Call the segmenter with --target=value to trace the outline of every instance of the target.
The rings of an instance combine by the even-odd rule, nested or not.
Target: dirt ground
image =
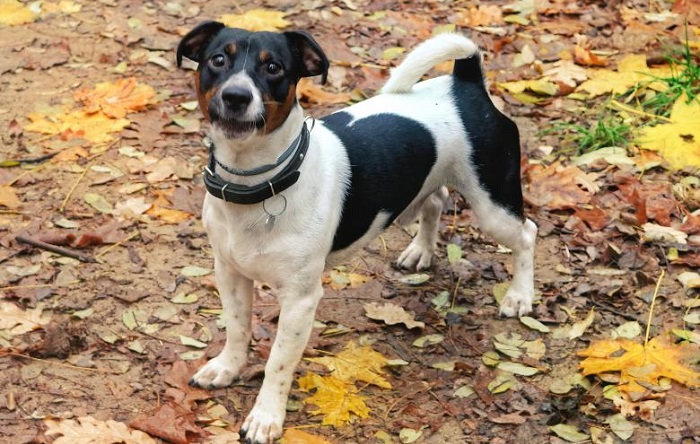
[[[48,321],[40,329],[19,335],[0,334],[0,443],[50,442],[43,419],[90,417],[127,423],[188,391],[183,378],[223,346],[224,331],[217,322],[219,305],[211,274],[184,272],[190,267],[212,268],[212,258],[199,217],[204,190],[199,175],[207,154],[202,142],[205,126],[191,130],[172,124],[176,117],[200,121],[200,111],[182,109],[181,104],[194,100],[192,74],[174,66],[174,49],[182,35],[200,20],[261,6],[258,2],[203,1],[181,2],[101,0],[82,3],[80,13],[48,15],[33,23],[0,29],[0,159],[33,159],[83,143],[89,154],[71,160],[27,162],[0,170],[0,184],[12,183],[20,191],[21,207],[0,210],[0,302],[9,302]],[[553,384],[574,375],[580,360],[576,353],[628,320],[647,324],[650,297],[661,269],[666,269],[651,327],[652,336],[683,325],[685,291],[675,278],[688,267],[667,265],[658,246],[642,246],[633,234],[609,240],[629,255],[612,257],[604,244],[605,232],[598,233],[594,241],[565,225],[570,214],[527,206],[527,213],[540,227],[536,256],[537,303],[533,316],[553,329],[581,320],[595,307],[596,319],[581,337],[571,340],[532,330],[515,319],[499,319],[493,286],[510,280],[510,254],[479,232],[463,202],[454,195],[442,218],[440,249],[428,282],[414,287],[399,280],[410,272],[396,270],[392,264],[411,236],[394,226],[344,269],[370,278],[365,284],[343,289],[327,287],[306,357],[339,352],[350,340],[371,345],[389,359],[402,359],[409,364],[387,368],[392,390],[363,387],[371,415],[342,427],[323,427],[296,386],[292,391],[285,427],[301,427],[334,443],[398,442],[401,429],[422,430],[421,443],[562,443],[547,426],[566,422],[584,431],[597,426],[607,435],[598,442],[621,442],[605,421],[618,410],[603,394],[600,378],[588,377],[590,384],[559,395],[550,391]],[[380,86],[387,70],[372,67],[384,47],[412,45],[426,33],[419,27],[450,20],[450,2],[331,2],[341,13],[322,14],[324,1],[264,1],[265,5],[290,12],[287,19],[314,34],[334,62],[329,91],[360,89],[369,95]],[[93,150],[83,141],[65,141],[21,130],[29,113],[71,103],[74,90],[131,75],[157,89],[159,103],[129,117],[131,123],[108,149]],[[219,427],[236,432],[255,400],[278,314],[273,293],[259,286],[254,313],[254,336],[247,374],[232,387],[207,392],[190,405],[201,426],[211,425],[211,406],[223,406]],[[650,418],[630,417],[635,428],[630,443],[700,442],[700,394],[676,383]],[[516,376],[513,388],[497,395],[488,386],[500,372],[484,363],[483,354],[494,350],[494,336],[504,332],[519,333],[524,340],[542,340],[547,349],[543,358],[524,362],[541,370],[534,376]],[[124,200],[126,185],[143,184],[139,193],[152,202],[159,193],[169,196],[170,207],[193,216],[174,225],[150,216],[121,220],[86,203],[85,193],[98,194],[114,205]],[[68,233],[101,235],[105,242],[79,250],[98,260],[85,263],[18,243],[16,237],[64,236]],[[524,156],[537,160],[542,142],[535,133],[549,122],[539,111],[507,101],[503,104],[520,126]],[[363,29],[347,11],[350,5],[368,13],[395,9],[411,16],[409,33],[391,34],[379,25]],[[401,305],[427,326],[420,330],[368,320],[363,305],[373,300]],[[164,181],[149,182],[147,170],[130,168],[126,147],[157,159],[173,157],[181,170]],[[440,315],[431,301],[446,290],[463,312]],[[504,59],[487,51],[486,68],[502,78],[510,77]],[[449,264],[445,248],[449,243],[461,246],[467,263]],[[413,347],[414,339],[439,332],[446,340],[424,348]],[[310,114],[320,116],[341,105],[304,104]],[[210,344],[205,350],[181,343],[182,336]],[[475,393],[462,399],[453,392],[468,383]],[[298,376],[320,368],[306,361],[299,366]],[[457,363],[449,370],[434,366],[447,360]],[[114,70],[122,61],[127,63],[126,74]],[[613,6],[601,4],[599,13],[611,13]]]

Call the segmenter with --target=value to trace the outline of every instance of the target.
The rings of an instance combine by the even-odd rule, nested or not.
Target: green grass
[[[621,118],[615,115],[608,115],[605,114],[591,120],[587,124],[569,123],[557,123],[551,129],[540,132],[543,134],[555,134],[563,136],[563,144],[564,148],[559,150],[559,152],[574,155],[579,155],[605,147],[627,147],[630,141],[632,128],[623,122]]]
[[[668,61],[672,68],[673,72],[672,76],[655,78],[654,81],[659,81],[665,83],[667,87],[666,91],[658,92],[641,104],[644,110],[653,114],[665,117],[669,117],[673,105],[681,96],[685,95],[689,101],[694,100],[700,93],[700,67],[691,53],[690,47],[686,44],[681,52],[675,56],[669,56]]]

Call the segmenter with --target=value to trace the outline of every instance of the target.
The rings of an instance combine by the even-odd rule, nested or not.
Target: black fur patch
[[[350,182],[344,199],[341,219],[334,238],[332,251],[344,249],[364,235],[380,211],[389,213],[388,226],[414,199],[421,189],[437,158],[435,141],[429,130],[419,122],[389,113],[375,115],[358,120],[349,125],[353,116],[346,112],[337,112],[322,119],[324,123],[342,142],[347,152],[351,168]]]
[[[458,111],[473,148],[471,160],[475,168],[479,182],[489,194],[492,200],[518,218],[523,219],[523,202],[521,189],[519,132],[514,122],[500,112],[493,104],[484,86],[479,59],[473,57],[468,59],[457,60],[455,64],[452,91]]]

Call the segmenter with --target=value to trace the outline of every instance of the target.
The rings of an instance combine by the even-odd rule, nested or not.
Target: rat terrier
[[[210,126],[210,158],[203,177],[207,192],[201,215],[213,249],[215,274],[227,330],[225,348],[194,375],[191,384],[206,388],[225,387],[238,377],[246,361],[251,334],[254,279],[274,287],[280,306],[277,333],[266,365],[264,380],[253,408],[241,427],[248,443],[268,443],[281,436],[286,404],[295,370],[310,336],[316,308],[323,294],[321,276],[327,264],[340,261],[369,242],[393,222],[408,223],[420,219],[419,231],[397,261],[399,267],[423,269],[429,267],[436,247],[439,220],[450,185],[467,200],[485,232],[514,252],[514,277],[499,312],[507,317],[530,313],[533,299],[533,259],[537,227],[524,216],[520,179],[520,149],[518,128],[493,105],[483,79],[480,51],[470,39],[457,34],[441,34],[416,47],[393,72],[380,94],[315,121],[306,118],[296,96],[296,84],[303,77],[320,75],[325,82],[330,62],[315,40],[305,32],[253,32],[230,28],[219,22],[202,22],[185,36],[177,49],[178,66],[185,57],[199,64],[194,78],[200,107]],[[433,66],[455,59],[453,74],[418,82]]]

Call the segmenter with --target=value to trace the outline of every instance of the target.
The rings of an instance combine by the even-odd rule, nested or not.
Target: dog
[[[277,332],[266,366],[264,379],[253,408],[240,428],[247,443],[268,443],[281,436],[286,404],[295,370],[310,336],[316,309],[323,294],[321,276],[327,264],[342,261],[393,223],[421,222],[417,234],[397,260],[398,267],[428,269],[436,248],[439,220],[450,185],[464,197],[479,220],[481,229],[513,251],[514,277],[500,309],[501,316],[525,315],[531,311],[534,290],[533,271],[536,225],[524,216],[520,177],[520,149],[518,127],[495,107],[484,83],[479,48],[468,38],[458,34],[440,34],[417,46],[391,74],[380,94],[314,121],[306,117],[295,93],[300,78],[320,75],[325,83],[330,63],[318,43],[307,32],[252,32],[209,21],[201,23],[184,36],[177,49],[178,67],[185,57],[197,63],[195,86],[200,108],[209,124],[210,156],[203,178],[207,191],[201,216],[213,250],[215,277],[223,308],[227,339],[223,350],[194,374],[190,384],[204,388],[227,387],[240,373],[246,361],[251,331],[255,279],[275,289],[280,307]],[[421,77],[438,63],[456,60],[452,74],[421,81]]]

